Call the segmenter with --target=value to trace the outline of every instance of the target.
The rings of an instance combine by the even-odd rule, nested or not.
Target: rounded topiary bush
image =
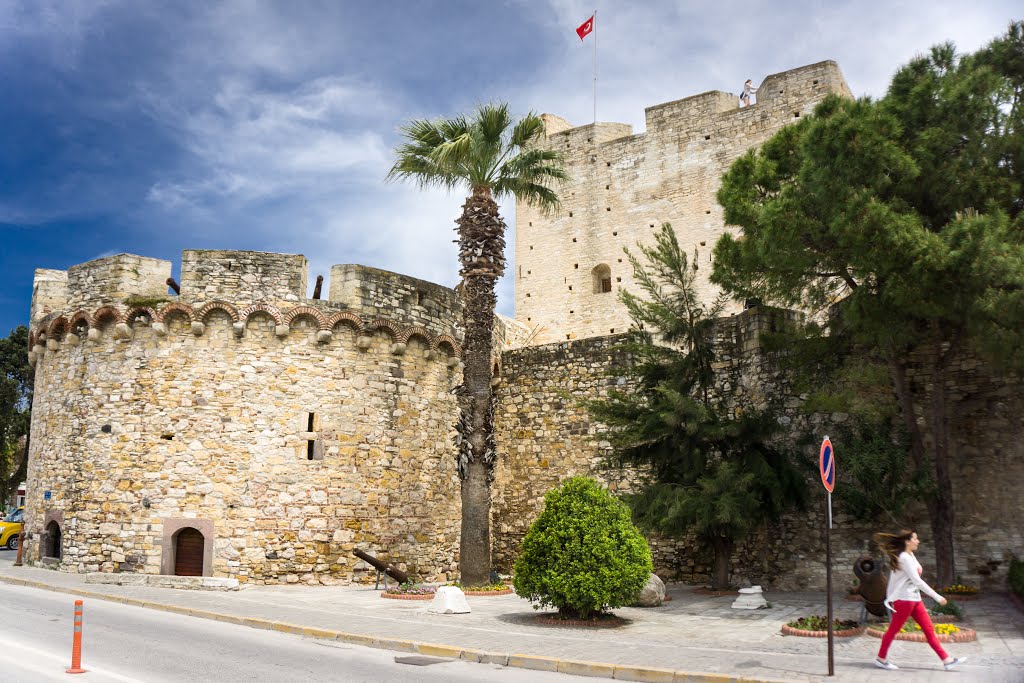
[[[653,569],[650,550],[646,541],[632,522],[629,508],[592,479],[574,476],[546,494],[544,509],[525,535],[514,571],[515,592],[534,603],[534,609],[555,606],[563,617],[587,619],[608,609],[631,604],[643,589]]]

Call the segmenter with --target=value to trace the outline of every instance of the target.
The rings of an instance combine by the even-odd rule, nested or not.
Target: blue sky
[[[1022,17],[1017,2],[953,2],[585,2],[551,0],[285,1],[164,2],[5,0],[0,9],[0,335],[27,320],[34,268],[61,268],[122,251],[171,260],[177,269],[182,248],[247,249],[305,254],[310,260],[310,283],[334,263],[364,263],[453,286],[458,280],[453,228],[464,197],[384,182],[400,124],[408,119],[466,112],[482,100],[506,100],[516,112],[550,112],[582,125],[592,117],[592,35],[582,44],[573,30],[598,8],[598,119],[629,123],[642,132],[644,107],[713,89],[738,91],[743,81],[826,59],[837,60],[855,94],[880,96],[895,68],[938,41],[953,40],[962,51],[974,50],[1005,30],[1008,20]],[[500,283],[499,310],[512,314],[511,282]],[[502,207],[514,232],[513,206]]]

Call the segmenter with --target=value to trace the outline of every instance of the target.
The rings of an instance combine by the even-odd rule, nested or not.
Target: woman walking
[[[921,578],[922,568],[914,554],[921,542],[914,531],[904,530],[897,534],[876,533],[874,537],[875,542],[887,557],[891,572],[889,577],[885,604],[893,613],[889,626],[881,641],[881,645],[875,663],[878,667],[889,670],[898,670],[897,666],[886,659],[889,647],[909,617],[913,618],[920,627],[930,645],[943,662],[944,668],[948,670],[965,661],[966,657],[954,658],[943,649],[936,635],[928,613],[922,602],[920,592],[924,591],[941,605],[945,605],[948,601],[936,592]]]

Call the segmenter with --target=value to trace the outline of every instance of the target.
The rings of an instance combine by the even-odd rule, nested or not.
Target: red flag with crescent
[[[593,15],[588,19],[575,30],[580,39],[583,40],[587,35],[593,31],[594,27],[594,17]]]

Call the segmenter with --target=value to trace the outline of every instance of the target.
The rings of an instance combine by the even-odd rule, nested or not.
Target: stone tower
[[[806,115],[829,94],[852,96],[836,62],[827,61],[764,77],[752,107],[738,108],[738,96],[715,90],[646,109],[646,132],[634,135],[631,126],[617,123],[600,123],[576,127],[547,113],[545,147],[563,152],[571,181],[560,187],[561,206],[556,215],[545,215],[535,208],[517,204],[515,259],[515,318],[536,329],[536,343],[622,333],[631,322],[616,293],[623,287],[637,291],[622,247],[634,248],[637,242],[648,243],[662,223],[670,222],[688,255],[698,250],[699,286],[706,300],[717,293],[708,282],[713,244],[727,229],[715,197],[723,174],[737,157],[762,143],[784,126]]]

